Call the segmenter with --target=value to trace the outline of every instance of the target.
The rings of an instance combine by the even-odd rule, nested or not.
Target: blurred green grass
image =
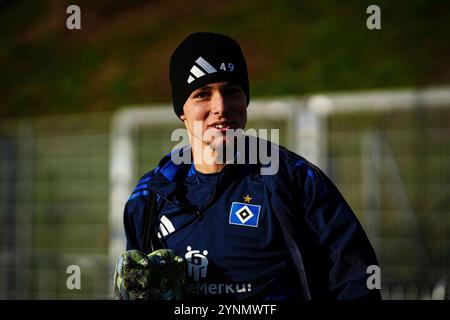
[[[170,101],[168,74],[168,60],[173,49],[189,33],[195,31],[212,31],[226,33],[236,38],[241,44],[248,61],[253,97],[300,94],[326,91],[397,87],[417,87],[431,85],[448,84],[450,79],[450,63],[447,58],[450,47],[448,36],[450,29],[446,13],[450,7],[449,2],[436,0],[430,1],[410,0],[400,3],[384,0],[376,2],[381,7],[382,30],[370,31],[366,28],[366,8],[372,2],[351,0],[344,3],[323,1],[306,2],[290,1],[220,1],[207,5],[202,1],[135,1],[127,3],[120,1],[77,1],[82,13],[82,29],[78,31],[66,30],[66,7],[73,2],[56,0],[32,1],[6,1],[0,9],[0,40],[2,44],[0,51],[0,87],[2,98],[1,117],[67,113],[118,109],[122,105]]]

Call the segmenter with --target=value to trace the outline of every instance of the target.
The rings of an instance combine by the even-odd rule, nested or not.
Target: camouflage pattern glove
[[[153,252],[148,255],[138,250],[130,250],[125,252],[118,260],[116,267],[114,278],[114,295],[116,300],[134,300],[138,299],[147,300],[181,300],[186,279],[185,272],[186,263],[184,259],[175,255],[174,251],[167,249],[161,249]]]

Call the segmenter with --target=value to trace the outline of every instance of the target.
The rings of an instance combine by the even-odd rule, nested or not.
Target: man
[[[148,262],[156,255],[169,252],[180,261],[185,261],[185,276],[178,279],[184,290],[183,299],[204,301],[220,299],[241,300],[246,299],[263,300],[380,299],[379,290],[369,290],[366,284],[368,266],[377,264],[375,254],[359,222],[346,202],[331,181],[316,167],[300,156],[282,147],[266,142],[270,147],[272,156],[276,155],[278,163],[277,171],[271,174],[261,174],[267,163],[248,161],[252,149],[250,144],[257,142],[261,148],[260,139],[247,139],[243,148],[228,148],[236,139],[227,133],[246,128],[247,116],[246,109],[249,102],[249,85],[246,63],[239,45],[227,36],[211,33],[194,33],[187,37],[173,53],[170,63],[170,77],[174,110],[188,131],[190,146],[173,152],[162,159],[156,168],[142,177],[126,205],[124,219],[128,250],[119,261],[116,272],[116,283],[127,283],[131,289],[137,269],[148,271],[148,264],[155,266],[151,274],[177,263],[170,258],[161,265]],[[159,277],[137,287],[145,291],[147,286],[159,287],[164,281]],[[179,162],[180,157],[186,159],[186,154],[192,163]],[[127,287],[121,286],[122,299]],[[182,298],[179,293],[171,298]]]

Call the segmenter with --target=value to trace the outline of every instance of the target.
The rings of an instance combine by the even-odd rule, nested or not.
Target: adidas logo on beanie
[[[184,40],[180,44],[173,53],[170,60],[170,78],[172,99],[175,112],[179,118],[183,113],[183,108],[184,104],[192,92],[199,88],[210,83],[226,81],[232,81],[240,84],[246,96],[248,105],[249,99],[249,83],[246,63],[239,44],[233,39],[227,36],[215,33],[203,32],[198,32],[190,35]]]

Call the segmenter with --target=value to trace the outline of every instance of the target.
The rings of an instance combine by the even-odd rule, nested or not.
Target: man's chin
[[[215,138],[214,141],[210,141],[207,145],[211,148],[209,149],[221,151],[222,150],[226,147],[229,142],[226,136],[222,136],[224,137]]]

